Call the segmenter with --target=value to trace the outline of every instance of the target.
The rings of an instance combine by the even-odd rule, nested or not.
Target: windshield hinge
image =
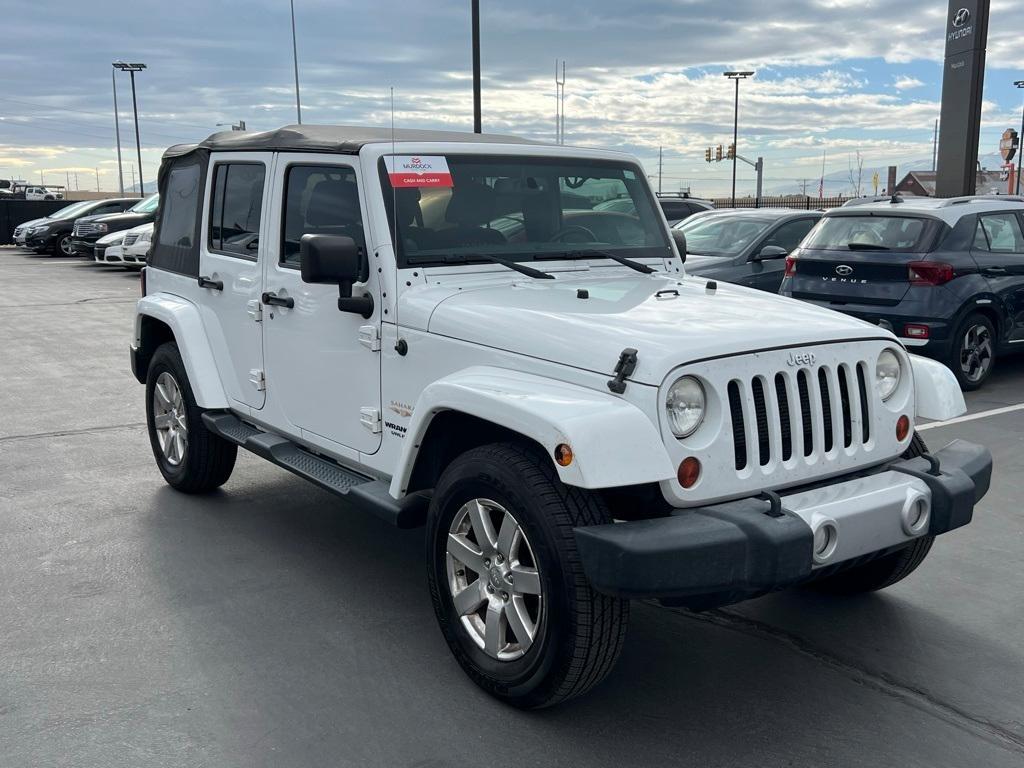
[[[360,421],[362,425],[372,433],[375,434],[382,432],[381,419],[381,415],[379,409],[372,407],[360,407]]]
[[[256,391],[265,391],[266,388],[265,383],[265,372],[261,369],[251,369],[249,373],[249,381],[255,387]]]
[[[364,325],[359,328],[358,342],[373,352],[380,351],[381,346],[380,341],[379,328],[375,325]]]
[[[248,315],[253,318],[254,322],[262,322],[262,306],[259,300],[251,300],[246,303]]]
[[[637,350],[632,348],[626,348],[621,352],[617,363],[614,370],[615,376],[607,382],[609,390],[617,394],[621,394],[625,392],[626,388],[626,379],[634,373],[637,363]]]

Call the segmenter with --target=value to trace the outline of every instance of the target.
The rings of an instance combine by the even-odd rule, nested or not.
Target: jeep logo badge
[[[841,276],[848,276],[853,273],[853,268],[847,265],[840,265],[835,268],[836,273]]]
[[[970,11],[966,8],[960,8],[955,14],[952,20],[952,26],[959,28],[966,24],[970,19]]]
[[[801,366],[813,366],[815,361],[815,354],[808,352],[803,353],[797,352],[791,352],[788,357],[786,362],[790,367]]]

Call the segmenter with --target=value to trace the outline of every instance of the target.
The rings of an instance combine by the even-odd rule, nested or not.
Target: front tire
[[[503,443],[477,447],[454,460],[444,472],[433,494],[427,520],[428,580],[437,620],[451,651],[470,678],[485,691],[517,707],[534,708],[552,705],[585,693],[608,675],[622,650],[628,619],[629,602],[597,593],[585,579],[572,528],[610,522],[608,511],[597,495],[560,483],[551,461],[540,452],[519,444]]]
[[[883,556],[862,565],[843,570],[833,575],[812,582],[811,587],[822,592],[839,595],[849,595],[882,590],[904,579],[920,566],[932,547],[935,536],[921,536],[898,551]],[[905,459],[919,457],[927,452],[927,447],[919,434],[915,433],[910,444],[901,457]]]
[[[53,248],[53,253],[56,255],[61,255],[69,257],[73,255],[72,247],[71,244],[72,236],[70,233],[61,236]]]
[[[230,478],[237,455],[237,446],[210,432],[202,421],[202,409],[196,404],[177,345],[173,343],[165,343],[155,352],[148,368],[146,390],[147,424],[152,448],[158,467],[166,482],[177,490],[187,493],[204,493],[218,488]]]

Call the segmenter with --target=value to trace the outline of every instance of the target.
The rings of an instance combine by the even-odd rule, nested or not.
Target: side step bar
[[[204,424],[213,433],[301,477],[400,528],[412,528],[424,525],[428,501],[426,497],[414,494],[397,501],[388,493],[388,483],[358,473],[326,458],[313,454],[286,438],[262,431],[242,421],[230,412],[209,411],[202,414]]]

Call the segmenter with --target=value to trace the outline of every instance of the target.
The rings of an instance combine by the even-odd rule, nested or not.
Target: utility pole
[[[135,182],[135,172],[133,163],[130,167],[131,171],[132,183],[131,185],[134,190]]]
[[[736,173],[737,169],[736,158],[738,151],[738,109],[739,83],[741,79],[745,79],[754,75],[755,71],[727,71],[722,75],[735,81],[734,121],[734,131],[733,152],[731,205],[735,208],[736,192]]]
[[[936,172],[937,162],[939,120],[936,119],[934,124],[933,145],[933,154],[932,173]]]
[[[99,175],[98,168],[99,167],[95,168],[96,180],[96,191],[100,193],[100,188]]]
[[[482,133],[481,92],[480,36],[480,19],[479,0],[471,0],[472,50],[473,84],[474,133],[478,134]]]
[[[76,170],[75,175],[74,173],[75,179],[75,190],[78,191],[79,189],[78,171]]]
[[[121,145],[119,127],[119,119],[116,88],[116,66],[112,66],[112,83],[114,104],[115,131],[117,150],[119,182],[119,190],[122,197],[124,193],[123,175]]]
[[[565,97],[566,65],[565,60],[562,61],[561,94],[561,123],[560,130],[561,142],[564,146],[565,140]]]
[[[290,0],[291,14],[291,26],[293,42],[293,60],[294,68],[295,90],[297,117],[297,123],[302,125],[300,100],[299,73],[297,59],[297,42],[294,5],[294,0]]]
[[[44,179],[43,172],[44,171],[40,170],[40,185],[43,186],[44,186]]]
[[[559,75],[559,61],[556,59],[555,65],[556,105],[555,128],[556,126],[556,144],[564,144],[564,96],[565,74],[565,61],[561,60],[561,79]]]
[[[660,195],[662,192],[662,182],[663,160],[663,147],[659,146],[659,151],[658,176],[658,194]]]

